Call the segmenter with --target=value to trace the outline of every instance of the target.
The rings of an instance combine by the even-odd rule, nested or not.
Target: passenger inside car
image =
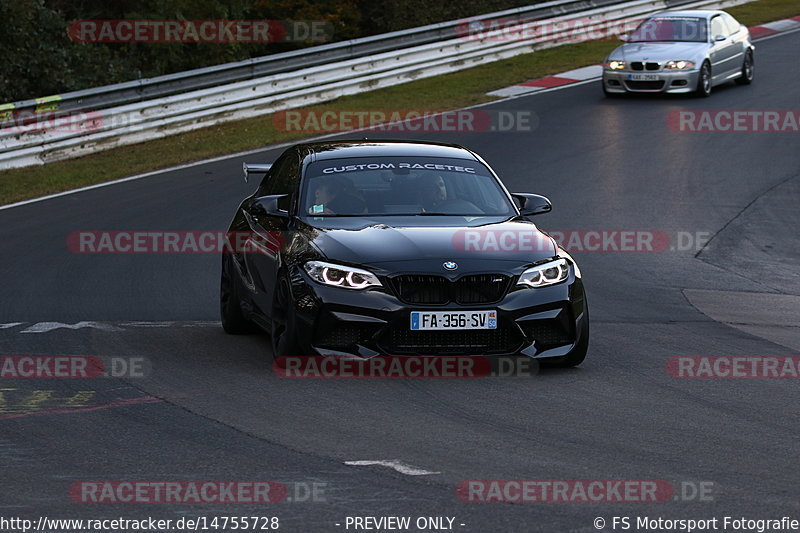
[[[426,211],[434,211],[448,200],[448,196],[446,184],[444,178],[440,175],[434,175],[429,177],[423,177],[418,179],[419,202]]]

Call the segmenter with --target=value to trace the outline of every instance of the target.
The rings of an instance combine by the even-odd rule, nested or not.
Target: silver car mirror
[[[253,164],[243,163],[243,168],[244,180],[246,184],[250,174],[266,174],[272,166],[271,164]]]

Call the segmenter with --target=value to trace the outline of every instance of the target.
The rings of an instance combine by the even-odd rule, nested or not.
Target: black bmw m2
[[[240,203],[228,232],[229,240],[245,238],[247,245],[222,254],[221,319],[227,333],[242,333],[261,328],[271,333],[275,357],[294,355],[353,356],[520,355],[562,366],[578,366],[586,356],[589,334],[588,309],[580,271],[574,259],[527,218],[551,211],[549,199],[535,194],[509,193],[492,169],[476,153],[459,146],[426,142],[357,140],[299,144],[288,149],[272,164],[244,164],[245,174],[265,174],[255,193]]]

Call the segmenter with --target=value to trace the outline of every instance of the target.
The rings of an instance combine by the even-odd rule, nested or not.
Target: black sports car
[[[424,142],[359,140],[300,144],[286,150],[272,165],[244,165],[245,174],[265,173],[256,192],[242,202],[227,233],[232,242],[245,236],[246,246],[235,247],[222,257],[221,310],[223,328],[230,333],[245,333],[259,327],[271,332],[274,355],[424,356],[445,355],[522,355],[565,366],[579,365],[586,356],[589,333],[588,309],[580,271],[572,258],[526,217],[551,211],[549,199],[533,194],[509,193],[493,171],[477,154],[460,146]]]

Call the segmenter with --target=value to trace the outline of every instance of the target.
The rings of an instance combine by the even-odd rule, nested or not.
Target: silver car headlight
[[[626,65],[626,61],[613,60],[605,63],[605,67],[611,70],[620,70],[624,69]]]
[[[310,261],[304,264],[304,268],[311,278],[324,285],[335,286],[348,289],[362,289],[372,286],[381,286],[381,283],[375,275],[368,271],[361,269],[319,261]]]
[[[683,70],[692,69],[695,67],[695,63],[691,61],[685,60],[679,60],[677,61],[669,61],[665,64],[664,68],[670,70]]]
[[[524,285],[535,288],[553,285],[563,282],[569,277],[570,267],[566,259],[561,258],[538,265],[534,266],[524,271],[520,276],[517,285]]]

